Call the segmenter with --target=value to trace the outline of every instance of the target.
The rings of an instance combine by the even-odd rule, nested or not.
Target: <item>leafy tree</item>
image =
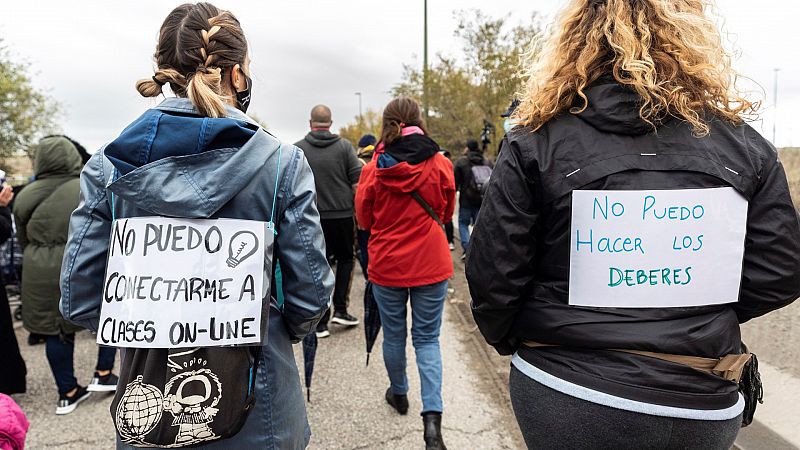
[[[354,122],[349,123],[339,129],[339,135],[346,139],[356,146],[362,135],[371,134],[379,138],[381,124],[382,114],[370,108],[363,113],[361,117],[356,116]]]
[[[30,69],[28,64],[13,57],[0,40],[0,159],[4,160],[11,156],[28,153],[29,157],[34,143],[40,138],[57,131],[56,123],[60,112],[60,105],[53,99],[33,86],[28,73]]]
[[[439,54],[428,70],[427,104],[429,108],[428,127],[433,138],[455,155],[459,153],[467,139],[478,139],[484,126],[484,119],[495,127],[493,144],[489,146],[488,154],[496,153],[496,144],[502,136],[503,119],[498,116],[507,109],[514,96],[520,89],[522,80],[519,74],[520,57],[542,38],[542,29],[535,15],[527,23],[508,26],[508,16],[494,19],[477,10],[457,12],[458,24],[454,34],[462,42],[462,53],[457,57]],[[422,101],[424,75],[422,70],[406,65],[402,81],[392,89],[394,95],[407,95]]]

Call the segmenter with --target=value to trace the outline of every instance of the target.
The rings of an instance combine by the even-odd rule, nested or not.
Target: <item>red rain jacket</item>
[[[444,231],[412,196],[411,192],[416,190],[443,221],[453,215],[455,202],[455,184],[452,162],[437,152],[432,156],[418,164],[412,165],[407,162],[400,162],[388,168],[377,168],[378,155],[363,168],[356,195],[356,214],[359,227],[371,231],[368,248],[369,258],[368,269],[370,280],[379,285],[390,287],[417,287],[444,281],[453,275],[453,264]]]

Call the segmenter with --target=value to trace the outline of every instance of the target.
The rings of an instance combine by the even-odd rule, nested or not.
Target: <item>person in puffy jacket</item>
[[[387,402],[401,414],[406,414],[408,409],[405,347],[407,331],[406,318],[406,304],[411,298],[412,320],[411,334],[420,375],[426,447],[430,449],[443,449],[441,430],[442,399],[441,394],[442,372],[439,336],[448,278],[453,275],[453,266],[441,220],[453,214],[455,189],[451,162],[439,153],[439,147],[427,134],[418,103],[412,99],[402,97],[392,100],[384,109],[380,142],[376,149],[377,157],[364,167],[356,195],[356,212],[359,226],[371,233],[368,245],[369,259],[368,269],[384,332],[383,349],[384,361],[391,384],[385,395]]]
[[[34,167],[35,180],[18,194],[13,208],[17,229],[17,237],[24,252],[21,297],[23,308],[23,325],[31,333],[46,336],[45,345],[46,356],[58,389],[59,397],[56,408],[56,414],[61,415],[70,413],[94,391],[115,391],[118,378],[111,372],[115,361],[116,348],[99,346],[96,368],[91,383],[87,386],[80,385],[74,374],[74,347],[75,333],[83,329],[66,321],[59,312],[60,291],[59,286],[61,262],[67,240],[70,213],[77,207],[79,196],[79,176],[83,163],[79,152],[71,140],[62,136],[51,136],[41,140],[35,148]]]
[[[528,447],[534,448],[654,448],[729,449],[740,430],[745,403],[734,380],[667,359],[676,357],[737,358],[743,353],[739,324],[786,306],[800,296],[800,221],[789,194],[786,176],[774,147],[744,121],[756,106],[735,91],[734,76],[715,24],[704,12],[706,2],[695,0],[572,0],[563,12],[548,46],[528,68],[527,89],[513,118],[519,123],[505,137],[470,245],[466,266],[474,317],[487,342],[503,354],[513,355],[510,382],[511,402]],[[605,207],[604,198],[636,198],[645,201]],[[618,224],[609,237],[602,237],[596,224]],[[698,203],[702,197],[720,199],[719,203]],[[701,204],[690,218],[687,205]],[[647,356],[620,350],[649,351]],[[695,243],[684,249],[686,236]]]
[[[70,236],[63,259],[61,312],[69,320],[93,330],[98,329],[106,264],[113,218],[151,216],[202,219],[230,218],[266,222],[274,217],[275,234],[274,259],[280,260],[284,305],[266,305],[271,310],[255,377],[255,403],[237,434],[199,446],[204,449],[255,448],[303,449],[308,445],[310,434],[301,385],[291,346],[312,331],[329,305],[334,278],[325,258],[325,246],[316,204],[313,175],[301,150],[268,134],[245,113],[250,100],[251,83],[246,39],[238,21],[232,14],[207,3],[179,5],[164,19],[155,56],[157,68],[153,76],[139,81],[136,88],[144,97],[160,96],[166,83],[178,97],[169,97],[130,124],[120,136],[93,155],[81,174],[80,203],[70,220]],[[121,373],[141,356],[143,348],[124,348]],[[118,437],[117,449],[132,448]],[[219,411],[230,416],[235,411]]]

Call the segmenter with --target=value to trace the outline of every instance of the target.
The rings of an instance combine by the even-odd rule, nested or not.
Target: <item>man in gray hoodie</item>
[[[362,166],[351,143],[330,131],[332,120],[331,110],[326,105],[317,105],[312,109],[309,123],[311,131],[295,145],[303,150],[314,175],[317,194],[317,202],[326,243],[328,259],[336,262],[336,278],[333,299],[333,315],[332,322],[348,326],[355,326],[360,322],[347,311],[349,290],[354,264],[354,236],[355,232],[354,211],[354,194],[361,172]],[[317,327],[317,336],[321,338],[329,336],[328,323],[331,313],[329,309]]]

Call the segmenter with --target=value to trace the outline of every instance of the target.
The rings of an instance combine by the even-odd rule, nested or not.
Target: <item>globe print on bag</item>
[[[144,438],[156,425],[161,419],[163,412],[163,397],[161,391],[152,385],[142,383],[142,376],[138,375],[134,381],[128,384],[118,406],[116,414],[116,423],[121,439],[125,442],[142,442]]]

